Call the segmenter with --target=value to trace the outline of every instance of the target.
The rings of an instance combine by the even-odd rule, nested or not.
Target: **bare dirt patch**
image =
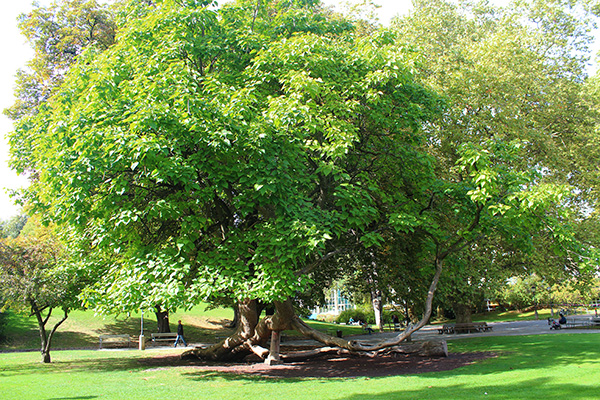
[[[274,378],[340,378],[363,377],[380,377],[402,375],[411,375],[432,372],[447,371],[462,367],[487,358],[494,357],[494,353],[452,353],[447,357],[423,357],[414,355],[400,354],[388,355],[375,357],[339,355],[332,355],[304,361],[291,362],[280,365],[269,366],[259,362],[245,363],[218,364],[196,361],[182,360],[177,356],[161,356],[141,360],[142,364],[152,368],[185,366],[204,371],[243,375],[250,375]]]

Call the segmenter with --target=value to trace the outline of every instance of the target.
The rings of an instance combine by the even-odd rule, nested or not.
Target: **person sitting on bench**
[[[561,325],[565,325],[567,322],[566,317],[561,313],[560,312],[560,317],[558,321],[559,324]]]

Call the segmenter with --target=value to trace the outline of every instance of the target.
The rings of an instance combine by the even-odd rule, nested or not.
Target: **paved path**
[[[595,333],[600,334],[600,329],[580,328],[573,328],[557,330],[551,330],[547,320],[533,320],[510,322],[495,322],[487,324],[493,327],[492,331],[464,334],[439,334],[438,330],[442,325],[427,325],[412,335],[412,340],[445,340],[450,341],[476,337],[516,335],[558,334],[571,333]],[[356,335],[345,337],[364,342],[375,342],[396,336],[398,332],[377,332],[370,335]],[[316,342],[309,340],[292,340],[281,343],[283,345],[302,345],[316,344]]]
[[[464,334],[439,334],[437,330],[442,326],[440,325],[427,325],[423,328],[412,335],[412,340],[444,340],[448,341],[483,336],[529,335],[544,334],[583,333],[593,333],[600,334],[600,329],[573,328],[557,330],[550,330],[547,320],[526,320],[528,321],[505,322],[498,322],[488,323],[493,327],[493,331]],[[377,332],[370,335],[355,335],[344,337],[347,339],[357,340],[363,342],[376,342],[396,336],[398,332]],[[283,339],[282,346],[299,345],[317,345],[318,342],[308,339],[297,339],[287,340]],[[146,346],[146,350],[160,350],[173,349],[172,345],[162,345],[158,346],[150,344]],[[195,347],[208,347],[213,343],[189,343],[188,349]],[[183,348],[183,346],[178,346],[177,349]],[[108,350],[116,350],[114,349],[105,349]]]

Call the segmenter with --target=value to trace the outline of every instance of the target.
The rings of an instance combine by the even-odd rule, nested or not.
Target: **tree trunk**
[[[472,323],[472,310],[471,306],[466,304],[460,303],[452,303],[452,307],[456,317],[456,323]]]
[[[68,312],[65,308],[63,318],[55,324],[51,331],[47,334],[46,326],[51,316],[53,309],[49,307],[48,312],[45,318],[41,315],[43,310],[39,308],[34,300],[30,300],[29,302],[31,306],[32,314],[35,315],[38,322],[39,335],[40,333],[42,362],[45,363],[51,363],[51,359],[50,352],[52,339],[57,329],[68,317]]]
[[[276,365],[281,363],[280,352],[280,331],[271,331],[271,338],[269,355],[265,361],[266,364],[271,365]]]
[[[443,257],[435,257],[435,272],[425,302],[425,311],[418,323],[410,326],[394,338],[374,344],[349,341],[343,338],[335,337],[313,329],[305,323],[295,314],[293,306],[290,300],[283,302],[275,302],[276,313],[259,321],[258,309],[256,300],[246,300],[238,304],[239,316],[240,320],[236,332],[226,339],[206,349],[197,348],[184,352],[181,357],[187,359],[199,358],[203,360],[222,361],[243,360],[247,355],[254,354],[265,360],[271,354],[271,358],[275,359],[279,358],[279,335],[282,330],[294,329],[304,336],[318,341],[326,345],[346,350],[350,352],[375,355],[395,347],[392,351],[397,351],[401,348],[409,348],[404,345],[397,347],[405,340],[410,337],[412,333],[422,328],[428,322],[432,312],[433,297],[442,272]],[[440,348],[445,351],[431,350],[440,353],[448,354],[444,347],[427,345],[429,349]],[[271,353],[264,347],[271,336]],[[407,346],[423,347],[423,344],[416,343]]]
[[[373,291],[372,290],[371,295],[372,303],[374,311],[375,320],[375,324],[379,331],[383,331],[383,322],[382,318],[383,308],[383,304],[380,290],[377,289]]]
[[[155,313],[157,321],[157,325],[158,333],[170,333],[171,331],[170,329],[169,314],[168,310],[163,310],[161,306],[156,304],[155,309],[156,309]]]
[[[239,302],[237,306],[239,314],[239,322],[236,331],[229,337],[205,349],[196,348],[183,353],[181,358],[197,358],[205,360],[218,361],[226,361],[241,360],[251,353],[257,353],[265,357],[268,355],[268,350],[262,348],[268,339],[270,333],[263,324],[259,325],[257,301],[253,299]]]
[[[237,328],[239,319],[239,313],[238,308],[236,303],[232,308],[233,308],[234,314],[233,320],[226,326],[229,328],[234,329],[232,328]]]
[[[40,336],[41,347],[40,351],[42,356],[42,363],[50,363],[51,361],[49,352],[48,339],[46,331],[45,326],[52,313],[52,308],[49,308],[46,318],[43,318],[42,313],[42,309],[39,308],[34,300],[30,299],[29,301],[31,308],[32,312],[36,317],[38,324],[38,328]]]
[[[446,341],[425,341],[419,342],[404,343],[397,346],[386,348],[371,354],[372,356],[376,356],[380,354],[391,354],[395,353],[410,354],[417,354],[426,357],[447,357],[448,353]],[[282,360],[286,362],[293,361],[300,361],[326,354],[355,354],[357,353],[337,347],[323,347],[313,349],[294,352],[289,353],[281,356]]]

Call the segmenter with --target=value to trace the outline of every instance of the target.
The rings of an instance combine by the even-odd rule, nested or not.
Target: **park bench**
[[[567,321],[564,327],[567,328],[589,328],[597,326],[600,324],[600,322],[597,318],[593,317],[566,317]]]
[[[454,333],[455,324],[445,324],[441,327],[443,328],[438,328],[438,333],[441,334],[449,334]]]
[[[126,343],[128,348],[130,347],[131,341],[131,337],[126,334],[104,334],[99,336],[99,348],[101,349],[107,345],[123,345]]]
[[[153,343],[160,342],[170,342],[174,343],[176,338],[177,338],[177,333],[151,333],[151,340]]]
[[[455,324],[454,329],[454,333],[465,333],[486,332],[493,329],[485,322],[475,322],[473,323],[459,323]]]
[[[392,332],[393,331],[399,332],[402,328],[402,324],[400,323],[388,323],[383,325],[383,330]]]

